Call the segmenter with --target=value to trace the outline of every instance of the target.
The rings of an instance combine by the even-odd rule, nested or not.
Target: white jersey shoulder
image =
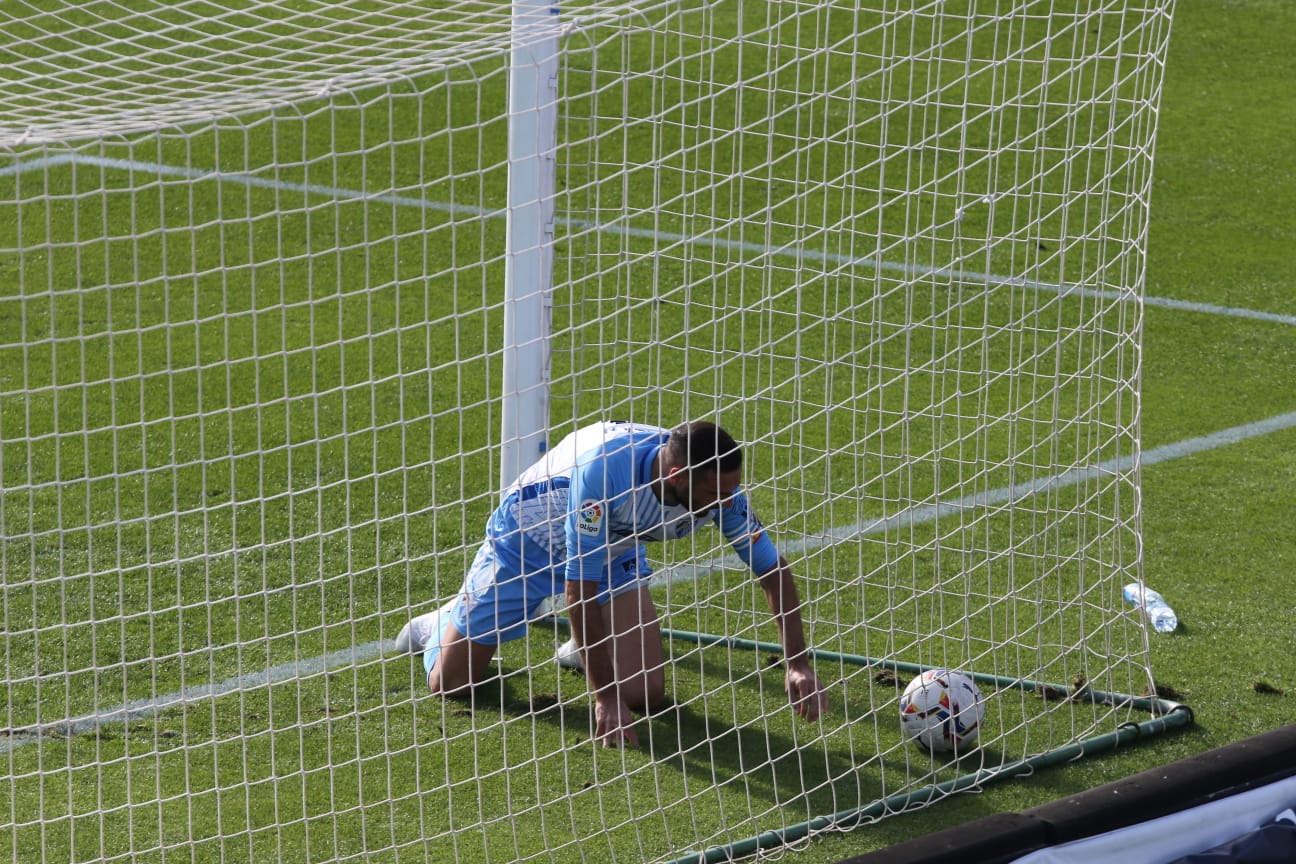
[[[581,428],[567,435],[520,475],[505,493],[558,477],[569,478],[580,465],[611,454],[618,446],[618,442],[623,441],[625,447],[630,447],[630,439],[647,435],[668,435],[668,430],[659,427],[621,422],[608,421],[592,424]]]

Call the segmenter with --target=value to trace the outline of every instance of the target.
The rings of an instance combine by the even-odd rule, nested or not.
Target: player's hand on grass
[[[789,664],[785,678],[785,689],[796,714],[808,721],[815,721],[827,707],[827,695],[824,687],[807,662]]]
[[[610,693],[596,697],[595,706],[596,737],[604,747],[617,748],[627,745],[638,748],[639,742],[633,727],[634,718],[629,709],[618,694]]]

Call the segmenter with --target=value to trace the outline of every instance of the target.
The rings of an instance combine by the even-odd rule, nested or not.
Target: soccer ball
[[[900,717],[902,732],[907,740],[912,740],[928,751],[968,750],[976,741],[984,714],[984,706],[981,693],[970,677],[957,671],[936,669],[926,671],[914,678],[904,690],[900,700]]]

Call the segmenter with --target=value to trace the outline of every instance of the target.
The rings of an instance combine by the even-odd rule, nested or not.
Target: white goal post
[[[559,46],[559,9],[549,0],[518,0],[513,5],[508,97],[508,200],[505,274],[503,376],[501,399],[501,481],[507,484],[543,454],[548,436],[549,357],[555,233],[555,188],[557,149]]]
[[[0,11],[0,576],[4,680],[0,846],[20,861],[686,862],[769,853],[826,862],[834,851],[794,845],[1183,721],[1186,711],[1152,697],[1147,630],[1120,595],[1142,572],[1139,464],[1142,298],[1157,112],[1174,0],[657,0],[490,3],[468,0],[29,1]],[[813,724],[796,719],[784,698],[776,633],[758,585],[712,530],[650,548],[652,596],[666,632],[668,708],[636,721],[641,749],[594,747],[588,686],[554,661],[564,623],[547,617],[498,653],[498,676],[465,701],[429,696],[421,664],[390,649],[402,625],[457,592],[503,486],[563,434],[592,421],[619,419],[670,427],[686,419],[717,419],[744,445],[744,490],[795,572],[828,710]],[[896,701],[911,676],[933,666],[974,674],[986,701],[977,750],[933,756],[902,739]]]

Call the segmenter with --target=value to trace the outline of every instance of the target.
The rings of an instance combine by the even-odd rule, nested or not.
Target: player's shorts
[[[496,645],[523,637],[544,601],[565,591],[564,570],[558,567],[540,566],[529,568],[511,551],[488,539],[479,547],[457,598],[450,610],[450,620],[458,631],[479,644]],[[640,587],[651,574],[642,545],[627,550],[608,564],[600,581],[599,604],[605,604],[614,597]],[[436,652],[425,652],[425,666],[435,662]]]

